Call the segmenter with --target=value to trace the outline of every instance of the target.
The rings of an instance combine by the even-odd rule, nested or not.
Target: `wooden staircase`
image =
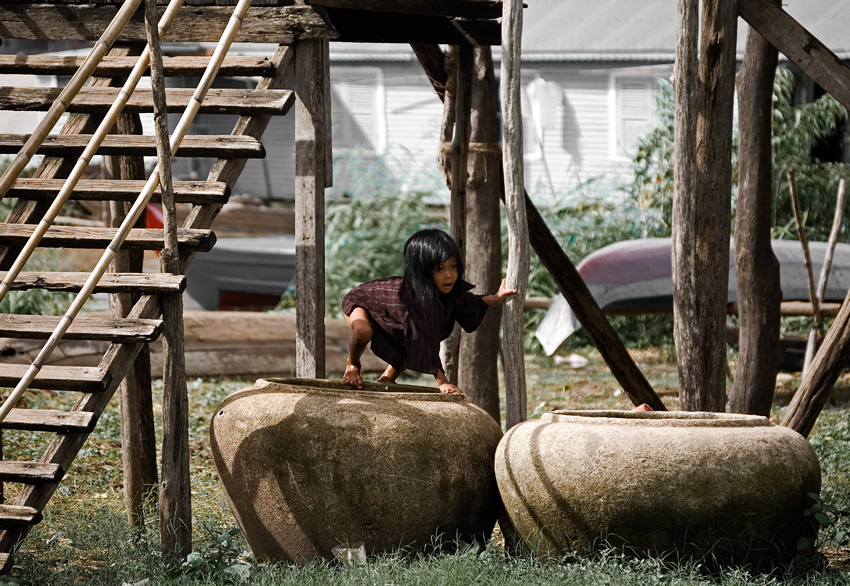
[[[77,403],[68,411],[13,408],[0,425],[1,430],[38,431],[53,437],[39,461],[0,461],[0,482],[7,484],[8,501],[0,505],[0,569],[9,569],[13,549],[41,517],[46,505],[112,397],[148,342],[155,340],[163,330],[160,296],[180,294],[186,285],[183,274],[144,273],[138,261],[127,271],[107,273],[96,286],[95,293],[130,294],[133,300],[125,317],[78,316],[63,336],[68,339],[109,341],[109,347],[97,367],[42,366],[29,388],[79,392]],[[261,139],[271,116],[285,115],[294,103],[294,93],[286,89],[292,75],[292,47],[282,44],[268,57],[226,57],[218,74],[259,78],[254,90],[210,89],[199,110],[203,113],[240,115],[231,136],[186,135],[175,157],[207,156],[217,158],[206,181],[175,181],[175,201],[193,206],[182,228],[178,230],[179,256],[183,273],[195,254],[210,250],[216,241],[210,226],[248,160],[266,155]],[[8,271],[45,211],[63,187],[65,177],[90,140],[92,132],[117,97],[119,88],[137,61],[127,54],[145,41],[136,28],[127,45],[115,44],[110,53],[99,62],[93,77],[66,108],[70,114],[61,133],[48,135],[37,150],[45,157],[31,177],[16,179],[4,196],[17,200],[5,223],[0,224],[0,270]],[[144,178],[81,179],[71,193],[71,201],[112,202],[121,207],[134,200],[146,184]],[[39,243],[39,247],[103,250],[117,233],[114,227],[51,225]],[[84,58],[0,55],[0,73],[67,76],[76,73]],[[15,277],[10,290],[39,289],[58,292],[79,292],[90,274],[70,272],[23,272]],[[0,93],[0,111],[47,111],[63,88],[4,87]],[[1,337],[47,339],[58,325],[59,317],[1,314],[0,333]],[[129,157],[156,156],[156,137],[139,134],[109,134],[97,151],[99,155]],[[165,77],[200,76],[211,58],[204,56],[164,57]],[[121,251],[162,250],[165,232],[141,227],[130,231]],[[151,90],[137,89],[121,114],[131,119],[134,114],[153,112],[155,102]],[[14,387],[26,373],[28,366],[4,364],[0,366],[0,386]],[[167,88],[167,110],[180,113],[189,102],[193,90]],[[17,154],[29,136],[0,135],[0,154]],[[314,36],[327,36],[329,31],[316,29]],[[151,201],[160,199],[158,190]]]

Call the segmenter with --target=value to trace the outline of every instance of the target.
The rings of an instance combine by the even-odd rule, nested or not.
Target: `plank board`
[[[174,152],[174,156],[187,157],[250,158],[264,158],[265,151],[261,143],[256,139],[244,136],[222,135],[192,135],[184,137],[178,150]],[[148,135],[107,135],[98,150],[99,155],[151,156],[157,155],[155,137]],[[81,154],[91,139],[93,135],[81,134],[61,134],[47,136],[38,150],[39,154],[58,157],[64,157]],[[12,135],[0,134],[0,154],[17,154],[25,144],[29,135]]]
[[[30,55],[0,55],[0,74],[69,75],[73,75],[85,61],[85,57],[78,56]],[[261,76],[272,75],[274,67],[267,57],[240,56],[227,56],[218,71],[218,76]],[[201,76],[209,62],[209,56],[178,56],[172,57],[164,56],[162,61],[166,76]],[[97,66],[94,72],[95,76],[110,77],[129,74],[139,57],[120,57],[106,55]]]
[[[64,338],[70,340],[98,340],[120,342],[149,342],[155,340],[161,332],[162,320],[78,316],[70,326]],[[60,317],[50,316],[0,314],[0,335],[8,337],[21,338],[47,339],[59,323]]]
[[[39,244],[44,247],[80,248],[105,250],[116,233],[118,229],[99,227],[67,226],[50,226]],[[162,250],[164,235],[162,229],[131,229],[126,240],[122,245],[121,249]],[[210,251],[215,243],[216,238],[211,230],[187,229],[177,229],[178,242],[181,248],[200,252]],[[36,227],[30,224],[14,224],[2,223],[0,227],[0,245],[13,246],[23,246]]]
[[[155,293],[180,293],[185,290],[186,282],[185,276],[159,273],[105,273],[96,286],[94,292],[115,293],[120,292],[133,292],[142,294]],[[14,281],[10,288],[14,290],[24,290],[37,288],[54,291],[79,291],[90,275],[85,272],[21,272]],[[0,279],[5,279],[6,271],[0,271]]]
[[[58,433],[78,432],[87,433],[94,429],[96,422],[96,418],[94,413],[83,411],[73,411],[69,412],[57,410],[50,410],[19,408],[13,408],[0,424],[0,428],[30,431],[48,431]]]
[[[25,525],[34,525],[42,520],[42,514],[36,509],[32,507],[2,504],[0,507],[0,529],[4,529],[9,527]]]
[[[284,115],[294,103],[294,93],[287,90],[255,90],[239,88],[211,88],[207,93],[199,109],[200,114],[220,114],[243,115],[259,114]],[[0,87],[0,110],[19,111],[47,111],[58,99],[64,88]],[[67,107],[68,113],[106,113],[119,96],[122,88],[86,86],[82,88]],[[121,112],[127,113],[150,113],[154,111],[153,90],[141,88],[134,91]],[[192,99],[196,89],[191,88],[166,88],[167,108],[168,112],[183,112]]]
[[[37,462],[13,461],[0,460],[0,481],[9,482],[15,482],[31,484],[56,483],[60,481],[64,475],[64,472],[58,464]]]
[[[134,201],[144,188],[146,181],[118,180],[79,180],[74,188],[70,198],[77,201]],[[227,203],[230,190],[225,182],[188,181],[174,181],[173,186],[176,203]],[[40,179],[25,178],[16,180],[5,196],[23,199],[52,201],[64,185],[66,180],[58,179]],[[158,186],[151,201],[160,201],[162,196]]]
[[[47,365],[42,367],[29,388],[37,389],[85,392],[102,392],[111,380],[107,372],[95,366],[89,367],[74,366],[76,367]],[[12,388],[23,378],[29,366],[25,364],[6,364],[0,371],[0,386]]]
[[[0,38],[58,40],[98,40],[119,9],[115,5],[75,4],[58,5],[18,2],[0,3]],[[323,38],[335,38],[336,34],[332,26],[318,10],[307,6],[250,7],[233,42],[292,44],[298,39]],[[162,38],[162,42],[219,42],[234,9],[230,6],[183,6]],[[119,42],[132,41],[145,43],[147,39],[144,25],[143,10],[139,10],[120,34]],[[165,6],[158,6],[159,13],[164,12]]]

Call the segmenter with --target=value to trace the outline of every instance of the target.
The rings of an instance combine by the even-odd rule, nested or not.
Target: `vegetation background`
[[[815,558],[801,556],[794,565],[763,576],[738,567],[711,575],[697,563],[671,558],[634,559],[612,550],[591,558],[545,560],[506,550],[498,531],[484,550],[463,546],[456,553],[421,556],[403,552],[369,558],[365,564],[345,565],[319,561],[302,568],[289,564],[260,564],[253,560],[227,506],[211,458],[208,432],[211,415],[225,396],[254,382],[239,380],[190,380],[190,431],[195,552],[182,564],[170,565],[160,556],[157,499],[148,502],[145,529],[129,528],[123,502],[118,399],[111,404],[37,525],[18,553],[12,575],[0,577],[0,584],[64,585],[245,584],[551,584],[672,585],[715,584],[850,585],[850,476],[850,378],[843,376],[836,385],[830,408],[823,412],[810,440],[821,462],[824,478],[820,501],[813,501],[810,516],[821,526]],[[666,86],[658,103],[660,124],[641,141],[635,159],[635,179],[615,194],[602,190],[607,181],[591,181],[581,187],[582,203],[540,209],[554,233],[575,264],[593,251],[618,240],[669,235],[672,194],[672,93]],[[401,246],[412,231],[427,226],[445,226],[446,209],[430,204],[431,194],[379,192],[369,196],[345,197],[327,203],[327,300],[339,299],[353,285],[382,276],[402,273]],[[784,174],[795,169],[810,240],[824,239],[832,220],[837,179],[850,176],[846,165],[815,160],[811,152],[846,120],[846,111],[827,96],[805,107],[791,103],[791,73],[779,69],[774,96],[775,193],[772,212],[776,238],[796,238]],[[632,406],[582,333],[573,335],[557,357],[544,357],[532,334],[543,311],[527,312],[527,367],[530,419],[552,409],[628,408]],[[670,315],[617,317],[611,320],[647,377],[669,407],[676,408],[678,385]],[[37,434],[6,431],[3,440],[6,458],[38,459],[45,448]],[[552,297],[558,290],[533,254],[528,295]],[[773,416],[779,420],[800,380],[798,374],[781,374],[778,380]],[[25,397],[29,407],[54,408],[74,402],[72,393],[33,391]],[[28,304],[33,313],[55,313],[63,306],[61,298],[10,297],[4,303]],[[589,360],[583,368],[569,368],[561,358],[577,352]],[[809,328],[806,320],[785,320],[784,330]],[[156,385],[154,403],[158,415],[161,408],[161,388]],[[736,357],[731,349],[728,356],[733,377]],[[291,296],[282,299],[281,309],[291,306]],[[329,313],[338,315],[339,309],[329,302]],[[9,485],[6,497],[14,497],[14,486]]]

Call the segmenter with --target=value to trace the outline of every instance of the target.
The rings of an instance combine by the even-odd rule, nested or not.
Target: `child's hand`
[[[516,289],[508,289],[506,283],[506,279],[503,279],[496,294],[483,297],[483,299],[487,305],[494,306],[503,304],[508,296],[516,294]]]
[[[455,385],[448,382],[439,384],[439,388],[440,392],[444,394],[457,394],[465,399],[465,396],[462,390]]]

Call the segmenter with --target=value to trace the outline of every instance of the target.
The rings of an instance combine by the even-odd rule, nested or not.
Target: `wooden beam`
[[[296,287],[298,291],[296,313],[296,372],[299,377],[325,378],[325,343],[324,320],[325,306],[324,283],[325,279],[324,236],[324,204],[326,144],[325,133],[330,132],[326,115],[326,101],[330,101],[330,84],[326,62],[327,52],[323,46],[327,41],[312,40],[299,42],[295,48],[296,93],[296,190],[295,201],[296,223]]]
[[[175,156],[180,157],[216,157],[228,159],[233,158],[264,158],[265,150],[260,142],[253,137],[229,135],[192,135],[184,138]],[[156,156],[156,144],[155,137],[148,135],[108,135],[98,150],[98,155],[125,155]],[[65,157],[82,153],[92,136],[88,134],[60,134],[48,135],[38,150],[39,153],[53,157]],[[27,135],[0,135],[0,154],[15,153],[25,144]]]
[[[0,55],[0,74],[73,75],[84,62],[85,57],[77,56],[32,55]],[[255,76],[272,75],[274,67],[267,57],[236,56],[226,57],[219,71],[219,76]],[[176,56],[162,58],[166,76],[192,76],[201,77],[209,61],[209,56]],[[105,56],[95,68],[94,75],[106,77],[127,76],[136,64],[138,57]]]
[[[115,5],[81,4],[47,4],[15,2],[2,2],[0,6],[0,37],[35,40],[74,40],[79,41],[96,40],[111,22],[120,7]],[[336,39],[336,32],[321,10],[308,6],[257,6],[249,9],[234,42],[291,44],[300,39]],[[225,6],[184,6],[178,13],[163,38],[162,42],[219,42],[234,8]],[[138,11],[120,34],[119,42],[146,42],[146,36],[142,11]],[[161,5],[158,9],[161,16],[165,7]]]
[[[143,189],[146,181],[142,180],[79,180],[69,198],[76,201],[134,201]],[[223,182],[189,181],[174,181],[175,202],[200,204],[209,203],[226,203],[230,194],[230,188]],[[38,179],[24,178],[17,180],[7,192],[6,197],[52,201],[65,183],[65,179]],[[159,201],[161,196],[159,186],[150,201]]]
[[[845,64],[828,48],[779,6],[770,0],[738,0],[738,14],[789,59],[844,106],[850,110],[850,68]]]
[[[185,276],[159,273],[107,273],[98,283],[95,291],[111,293],[117,292],[156,293],[179,293],[185,290]],[[14,281],[10,288],[14,290],[40,289],[54,291],[78,291],[84,284],[89,274],[85,272],[21,272]],[[5,272],[0,272],[0,280],[5,276]]]
[[[116,232],[116,228],[88,227],[50,226],[41,242],[41,246],[48,247],[106,249]],[[164,237],[162,229],[131,229],[127,238],[123,244],[121,249],[162,250]],[[197,251],[208,252],[215,243],[215,235],[209,230],[198,230],[180,229],[178,235],[182,246]],[[0,244],[14,246],[22,246],[36,228],[31,224],[14,224],[2,223],[0,227]]]
[[[294,95],[288,90],[265,90],[231,89],[209,89],[198,112],[210,114],[253,114],[266,113],[280,115],[285,115],[294,103]],[[58,98],[63,88],[0,87],[0,110],[23,111],[47,111]],[[68,113],[105,113],[118,98],[122,88],[88,86],[81,89],[67,108]],[[121,112],[126,113],[149,113],[154,111],[154,103],[152,89],[136,89]],[[169,88],[167,92],[168,108],[169,112],[183,112],[193,98],[195,90],[190,88]]]
[[[76,317],[64,338],[70,340],[103,340],[128,343],[154,341],[159,335],[163,326],[161,320],[147,319],[121,319],[86,316]],[[61,317],[49,316],[0,314],[0,337],[47,339],[59,323]]]

